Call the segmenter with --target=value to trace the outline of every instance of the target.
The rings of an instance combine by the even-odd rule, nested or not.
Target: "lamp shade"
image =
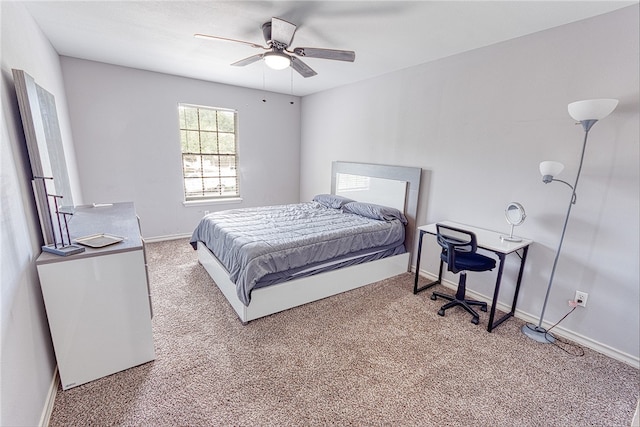
[[[564,168],[564,166],[562,163],[554,161],[542,161],[539,166],[540,172],[542,176],[552,176],[550,177],[556,176],[561,173]]]
[[[289,67],[291,61],[289,56],[285,54],[277,52],[269,52],[264,54],[264,60],[268,67],[275,70],[282,70]]]
[[[618,103],[618,99],[594,99],[592,100],[588,100],[578,101],[568,104],[568,111],[571,117],[580,122],[587,120],[599,120],[605,118],[614,111]]]

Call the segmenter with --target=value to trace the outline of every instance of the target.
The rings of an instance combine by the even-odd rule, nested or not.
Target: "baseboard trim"
[[[574,332],[561,326],[556,326],[553,330],[554,335],[570,340],[590,349],[627,364],[637,369],[640,369],[640,358],[620,351],[605,344],[599,342],[580,334]],[[539,318],[521,310],[516,309],[514,316],[527,322],[536,324],[539,322]],[[486,302],[491,304],[493,298],[467,289],[467,293],[471,298]],[[421,269],[420,275],[430,280],[437,280],[437,275],[428,272]],[[458,284],[447,280],[443,280],[442,285],[455,291]],[[509,305],[498,302],[497,307],[500,311],[509,312],[511,308]],[[553,324],[549,322],[543,321],[542,326],[549,329]],[[412,271],[415,272],[415,267],[412,267]]]
[[[145,236],[144,240],[146,243],[150,243],[166,241],[182,239],[190,238],[192,234],[188,233],[190,234],[178,234],[172,235],[158,236],[146,238]]]
[[[39,426],[43,427],[47,427],[49,425],[50,419],[54,406],[56,396],[60,379],[58,374],[58,370],[57,366],[56,366],[44,406],[39,424]]]

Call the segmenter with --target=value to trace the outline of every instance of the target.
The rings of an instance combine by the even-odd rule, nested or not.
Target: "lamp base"
[[[522,333],[528,337],[538,342],[547,344],[555,342],[555,339],[552,334],[548,333],[546,329],[536,326],[532,324],[525,324],[521,329]]]
[[[501,235],[500,237],[502,241],[515,242],[521,242],[522,240],[522,238],[513,236],[509,236]]]
[[[85,248],[74,244],[56,246],[55,244],[46,245],[41,247],[44,252],[54,253],[53,254],[61,256],[67,256],[86,251]]]

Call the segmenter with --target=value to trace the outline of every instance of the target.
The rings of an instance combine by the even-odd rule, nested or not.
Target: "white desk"
[[[519,242],[512,242],[500,239],[506,234],[448,221],[442,221],[441,224],[455,227],[470,231],[476,234],[477,242],[478,247],[495,253],[499,259],[497,277],[490,311],[490,315],[487,329],[489,333],[496,327],[506,320],[514,315],[525,263],[529,246],[534,241],[527,239],[523,239]],[[501,282],[505,257],[512,253],[516,253],[521,259],[520,267],[516,283],[515,291],[510,312],[494,322],[496,308]],[[421,287],[418,287],[419,276],[423,237],[426,234],[437,235],[436,223],[418,227],[419,233],[419,239],[414,286],[414,294],[415,294],[442,282],[443,260],[440,261],[438,279]]]

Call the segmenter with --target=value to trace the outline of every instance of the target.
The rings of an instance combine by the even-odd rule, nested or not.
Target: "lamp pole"
[[[548,300],[560,254],[570,215],[573,206],[576,202],[576,191],[583,163],[589,129],[595,123],[594,119],[587,129],[585,122],[581,122],[585,130],[585,132],[580,162],[575,182],[573,186],[563,181],[555,179],[551,180],[562,182],[572,188],[572,195],[568,207],[562,231],[560,239],[554,260],[548,285],[540,317],[538,324],[533,331],[535,335],[533,336],[525,331],[523,326],[523,331],[525,334],[538,341],[543,340],[540,342],[552,342],[556,340],[552,335],[547,333],[546,329],[542,327],[542,324]],[[531,329],[526,325],[524,326],[528,329]]]
[[[543,182],[548,183],[554,181],[562,182],[571,188],[572,192],[563,227],[560,239],[554,260],[539,320],[538,325],[526,324],[521,329],[524,334],[530,338],[542,343],[553,343],[555,339],[542,325],[547,304],[561,250],[572,208],[576,201],[576,192],[583,164],[589,132],[591,128],[598,120],[607,116],[614,110],[618,103],[616,99],[599,99],[574,102],[568,105],[569,114],[581,124],[584,130],[584,138],[578,171],[573,186],[567,182],[554,178],[550,175],[543,174]],[[562,170],[562,164],[557,171],[557,173]],[[545,163],[558,163],[556,162],[542,162]]]

